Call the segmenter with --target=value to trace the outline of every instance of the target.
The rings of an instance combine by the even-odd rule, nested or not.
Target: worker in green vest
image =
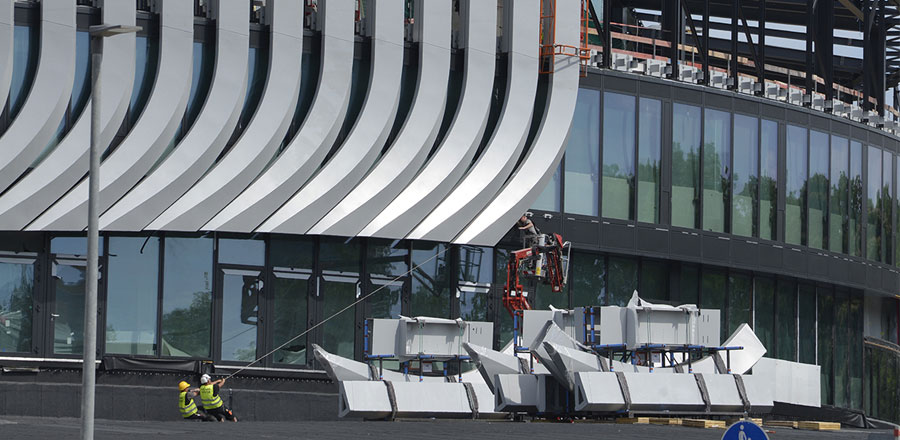
[[[194,401],[194,397],[199,393],[199,389],[190,389],[190,384],[182,380],[179,384],[179,409],[184,420],[216,421],[216,419],[208,415],[204,412],[199,411]]]
[[[213,382],[208,374],[201,375],[201,385],[199,391],[203,407],[207,413],[220,421],[229,420],[237,423],[237,419],[231,410],[225,407],[223,402],[219,396],[219,392],[220,386],[224,385],[225,379],[220,379]]]

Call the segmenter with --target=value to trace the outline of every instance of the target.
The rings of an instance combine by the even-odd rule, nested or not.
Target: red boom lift
[[[531,309],[522,282],[526,282],[532,286],[539,282],[550,285],[553,292],[560,292],[567,281],[567,272],[571,243],[563,241],[559,234],[542,234],[538,230],[538,234],[526,235],[524,239],[525,248],[511,252],[507,265],[507,280],[504,286],[503,305],[513,317],[517,311]]]

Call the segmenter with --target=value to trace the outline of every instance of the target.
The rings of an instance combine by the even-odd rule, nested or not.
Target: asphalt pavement
[[[420,440],[453,438],[461,440],[546,439],[563,440],[596,439],[643,439],[720,440],[725,430],[692,428],[679,426],[625,425],[609,423],[588,423],[508,422],[427,420],[382,422],[374,422],[343,420],[339,421],[275,422],[191,422],[181,421],[159,422],[96,420],[95,439],[159,440],[163,436],[170,438],[210,438],[219,440],[240,439],[272,439],[295,438],[352,440],[359,438],[376,438]],[[75,439],[80,437],[80,420],[68,418],[59,419],[0,415],[0,439]],[[792,439],[816,439],[837,440],[852,439],[887,440],[893,437],[886,431],[844,429],[838,432],[816,432],[777,428],[766,428],[775,432],[768,434],[771,440]]]

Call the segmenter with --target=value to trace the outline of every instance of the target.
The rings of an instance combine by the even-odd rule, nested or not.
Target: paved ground
[[[386,438],[424,440],[456,437],[461,440],[544,439],[566,440],[589,439],[642,439],[719,440],[724,430],[716,429],[707,430],[674,426],[620,425],[605,423],[525,423],[469,421],[413,421],[379,422],[346,421],[324,422],[245,422],[241,423],[159,422],[140,422],[97,420],[95,439],[157,440],[163,436],[174,438],[214,438],[218,440],[260,438],[302,438],[323,439]],[[0,415],[0,439],[73,439],[79,437],[80,421],[76,419],[54,419]],[[820,433],[769,427],[776,432],[769,434],[770,439],[872,439],[892,439],[885,431],[843,430],[836,433]]]

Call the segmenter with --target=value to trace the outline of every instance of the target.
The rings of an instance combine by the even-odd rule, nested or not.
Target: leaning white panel
[[[318,23],[322,33],[321,55],[322,59],[317,90],[305,120],[289,145],[257,179],[204,226],[204,230],[223,230],[241,232],[251,232],[300,188],[319,167],[336,139],[348,107],[351,88],[354,45],[354,2],[349,0],[323,0],[318,3]]]
[[[507,233],[514,222],[537,198],[555,171],[563,154],[570,130],[576,102],[580,69],[580,59],[572,56],[557,56],[548,88],[549,97],[546,110],[538,132],[525,159],[501,190],[480,214],[454,239],[453,243],[493,246]],[[579,29],[581,0],[557,0],[556,5],[556,44],[578,47],[580,43]]]
[[[504,23],[503,50],[507,51],[508,68],[506,94],[499,119],[490,140],[478,160],[458,184],[406,238],[448,242],[453,239],[482,209],[498,191],[509,175],[524,147],[531,122],[537,86],[540,0],[518,0],[504,5]]]
[[[406,121],[389,149],[359,185],[308,232],[312,234],[355,236],[387,205],[412,178],[419,169],[433,145],[442,121],[447,95],[450,58],[451,0],[417,0],[415,4],[415,34],[420,47],[419,76],[415,97]],[[264,230],[273,232],[300,233],[305,231],[295,230],[290,223],[280,224],[269,223]]]
[[[440,146],[412,182],[384,209],[376,209],[377,216],[358,235],[397,238],[403,238],[431,211],[452,188],[466,170],[481,143],[491,105],[496,59],[497,2],[489,0],[467,0],[460,2],[460,13],[464,20],[463,31],[465,58],[465,78],[461,97],[455,118]]]
[[[37,68],[28,97],[18,114],[6,131],[0,138],[0,149],[3,153],[0,157],[0,193],[18,178],[39,155],[55,134],[68,104],[74,80],[76,40],[75,25],[75,2],[71,0],[43,0],[41,4],[40,49]]]
[[[375,161],[382,149],[390,132],[398,108],[401,84],[398,80],[402,75],[404,42],[403,31],[404,0],[378,0],[369,4],[367,30],[371,37],[371,76],[365,102],[353,127],[340,148],[329,161],[308,183],[271,217],[267,224],[289,222],[296,231],[307,231],[349,193]]]
[[[50,205],[57,200],[87,173],[90,141],[90,127],[93,101],[89,100],[72,128],[53,150],[26,176],[11,187],[0,198],[0,229],[9,230],[22,229]],[[100,152],[104,151],[118,131],[126,114],[134,82],[135,60],[135,33],[130,33],[104,38],[103,57],[99,71],[99,81],[101,101],[99,118],[100,130],[97,142]],[[127,2],[114,2],[106,1],[101,10],[102,22],[134,27],[136,18],[134,5]]]
[[[198,230],[241,191],[256,177],[273,155],[284,139],[299,98],[303,33],[303,4],[294,0],[270,0],[266,7],[264,16],[270,27],[269,63],[268,74],[262,97],[251,121],[240,137],[223,158],[195,185],[173,205],[149,225],[147,229],[184,230]]]
[[[12,76],[13,66],[14,28],[14,0],[0,0],[0,103],[7,101]]]
[[[130,131],[119,145],[101,164],[99,202],[100,213],[104,211],[117,201],[143,177],[171,141],[185,111],[191,85],[193,49],[193,9],[191,3],[180,0],[163,0],[157,4],[160,23],[159,46],[159,58],[154,86],[139,118]],[[87,179],[83,179],[76,187],[28,226],[28,230],[82,230],[86,227],[88,183]]]
[[[239,0],[219,0],[211,4],[211,10],[216,20],[216,65],[208,95],[201,111],[193,125],[179,144],[153,172],[100,217],[100,228],[110,230],[141,230],[202,176],[225,146],[232,133],[240,115],[246,89],[249,40],[249,12],[246,2]]]

